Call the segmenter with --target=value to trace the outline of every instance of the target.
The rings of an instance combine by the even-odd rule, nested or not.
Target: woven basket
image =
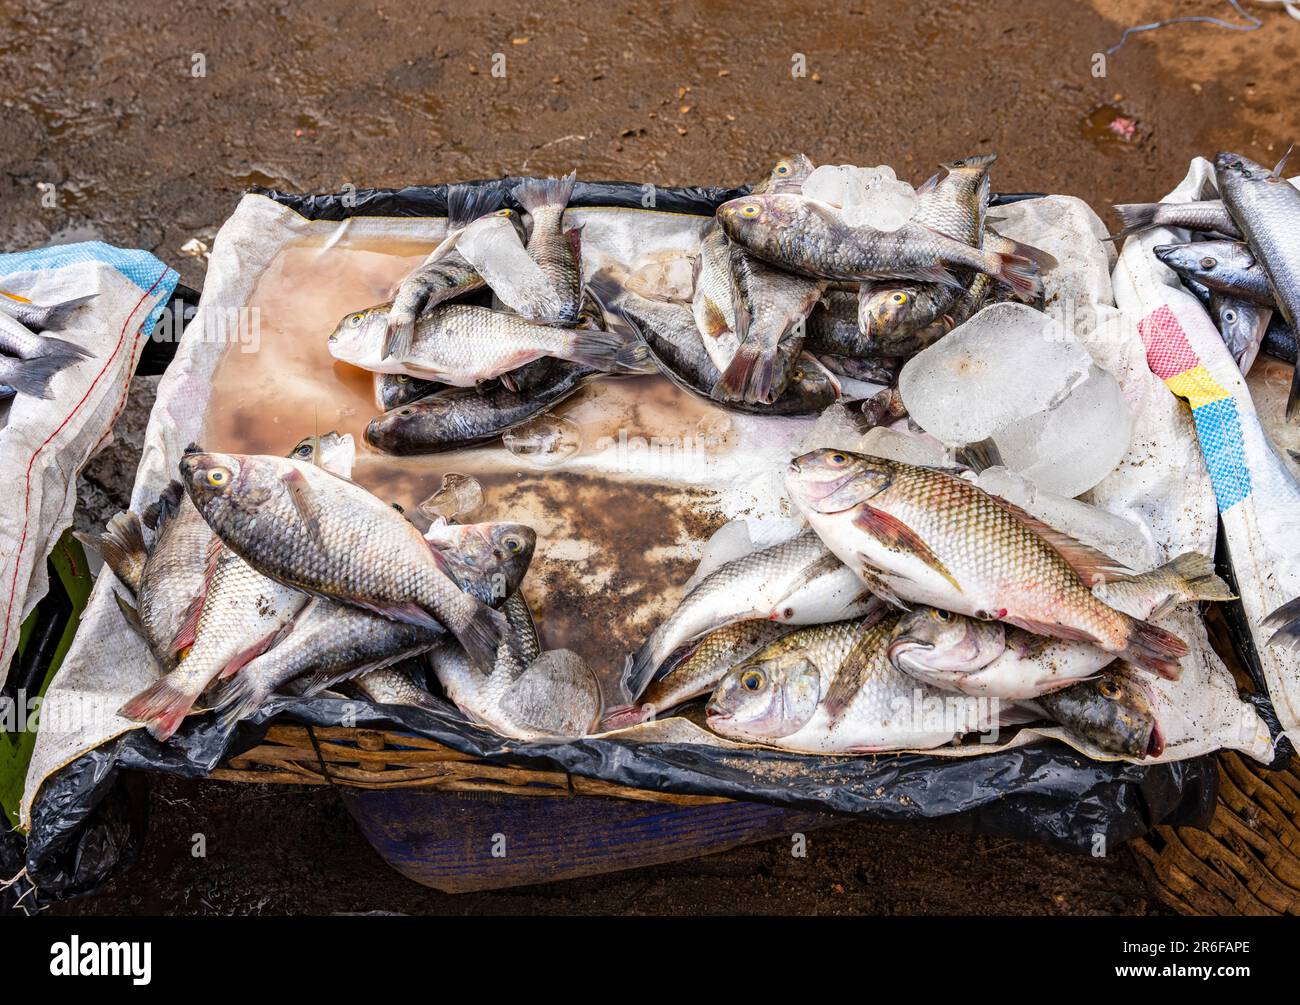
[[[1294,758],[1283,771],[1270,771],[1229,751],[1219,755],[1220,790],[1218,804],[1208,830],[1157,826],[1152,833],[1131,843],[1155,892],[1164,903],[1183,914],[1203,916],[1270,915],[1300,915],[1300,772]]]

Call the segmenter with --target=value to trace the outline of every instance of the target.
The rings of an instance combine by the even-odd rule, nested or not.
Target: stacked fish
[[[141,517],[128,511],[113,518],[103,539],[90,541],[134,599],[117,598],[128,622],[144,639],[163,674],[121,708],[120,715],[143,723],[160,741],[169,738],[189,713],[214,709],[226,733],[259,709],[275,691],[287,690],[303,698],[344,685],[375,702],[433,707],[420,667],[408,662],[420,656],[464,714],[507,735],[525,737],[584,735],[600,718],[600,686],[589,666],[568,651],[542,653],[522,585],[536,544],[532,529],[518,524],[436,525],[423,535],[403,514],[349,479],[355,450],[351,437],[332,433],[301,441],[286,458],[188,451],[179,466],[179,477]]]
[[[1139,575],[953,472],[824,448],[795,458],[787,472],[787,490],[811,528],[787,542],[723,559],[704,568],[679,605],[629,663],[622,684],[635,701],[610,713],[607,727],[636,723],[710,692],[707,725],[722,736],[804,752],[849,753],[935,748],[972,733],[993,734],[1001,726],[1045,719],[1109,752],[1130,757],[1159,756],[1164,740],[1144,674],[1177,679],[1186,644],[1150,621],[1182,603],[1232,597],[1205,556],[1190,554]]]
[[[1156,257],[1180,276],[1185,286],[1202,301],[1243,373],[1248,372],[1260,350],[1292,364],[1296,362],[1296,326],[1300,319],[1300,192],[1282,176],[1286,156],[1271,171],[1243,156],[1224,151],[1214,159],[1218,197],[1185,203],[1122,204],[1115,207],[1124,225],[1114,241],[1161,226],[1189,230],[1195,239],[1185,243],[1156,246]],[[1300,404],[1300,380],[1293,378],[1286,408],[1286,419],[1293,419]]]
[[[11,398],[18,393],[43,400],[51,396],[49,385],[55,374],[90,355],[87,351],[69,341],[52,336],[47,332],[64,328],[73,314],[95,295],[83,297],[47,306],[40,305],[14,295],[0,292],[0,400]]]
[[[802,153],[781,159],[746,197],[723,204],[702,234],[689,300],[638,291],[628,271],[612,264],[583,278],[579,229],[565,227],[564,213],[573,192],[574,177],[524,182],[511,193],[528,215],[497,206],[501,193],[453,186],[449,194],[448,235],[418,268],[400,282],[389,303],[347,315],[329,338],[334,358],[374,372],[380,414],[368,425],[368,442],[393,454],[423,454],[488,442],[556,406],[596,377],[659,370],[682,389],[732,410],[769,415],[815,415],[841,396],[840,376],[890,385],[903,362],[991,303],[1014,296],[1033,300],[1041,294],[1040,271],[1056,264],[1048,255],[1000,236],[986,224],[992,155],[952,162],[915,192],[908,216],[887,223],[874,219],[818,181],[819,173],[861,169],[818,169]],[[490,291],[499,310],[462,302]]]

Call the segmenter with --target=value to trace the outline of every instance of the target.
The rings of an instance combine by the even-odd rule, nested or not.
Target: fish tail
[[[626,331],[575,330],[571,334],[572,345],[564,358],[602,371],[637,373],[653,372],[654,366],[650,360],[644,342],[628,339]]]
[[[752,343],[744,343],[739,346],[733,359],[712,389],[712,394],[724,401],[744,401],[752,403],[771,403],[782,388],[777,387],[779,353],[775,347],[762,348]]]
[[[608,711],[601,720],[599,727],[600,731],[606,731],[624,728],[636,725],[647,720],[655,713],[653,705],[633,703],[626,705],[619,706]]]
[[[41,399],[50,399],[49,384],[55,375],[81,357],[72,358],[57,354],[38,356],[27,360],[17,361],[11,372],[4,376],[4,382],[13,388],[18,393]]]
[[[1288,393],[1287,401],[1285,411],[1285,417],[1287,421],[1292,421],[1296,414],[1298,405],[1300,407],[1300,367],[1298,367],[1292,378]]]
[[[125,718],[144,723],[150,734],[160,741],[165,741],[174,733],[192,707],[196,696],[188,693],[176,686],[168,676],[163,678],[130,699],[118,710],[118,714]]]
[[[514,197],[526,211],[533,215],[538,209],[549,208],[562,210],[567,206],[572,196],[576,181],[576,170],[560,178],[530,179],[520,183],[511,191]]]
[[[96,298],[99,294],[89,294],[45,307],[39,320],[39,326],[43,329],[58,329],[63,327],[70,316],[86,304]]]
[[[1042,295],[1043,289],[1038,263],[1032,259],[1016,253],[1006,252],[993,252],[994,256],[998,259],[998,264],[993,274],[996,279],[1014,290],[1019,295],[1034,299]]]
[[[147,554],[140,518],[130,510],[117,514],[108,521],[104,535],[97,539],[77,532],[74,536],[84,544],[97,551],[118,579],[134,592],[138,591]]]
[[[1107,238],[1108,241],[1119,241],[1135,234],[1140,233],[1155,226],[1155,217],[1158,211],[1160,203],[1141,203],[1139,204],[1119,204],[1112,206],[1121,220],[1122,229],[1115,234]]]
[[[455,634],[473,664],[483,670],[491,671],[497,658],[498,649],[508,630],[508,624],[502,613],[476,600],[473,613],[469,619]]]
[[[1300,651],[1300,598],[1296,598],[1282,605],[1262,620],[1262,627],[1274,630],[1268,641],[1268,645],[1281,645],[1293,651]]]
[[[652,636],[634,655],[627,658],[620,676],[620,686],[631,704],[641,695],[657,668],[659,662],[655,657],[654,637]]]
[[[389,311],[381,359],[393,358],[400,362],[409,356],[413,342],[415,327],[415,319],[408,311]]]
[[[504,202],[503,193],[500,189],[492,187],[461,184],[449,186],[447,193],[448,216],[447,221],[448,231],[459,230],[478,219],[500,208]]]
[[[218,720],[218,726],[224,737],[230,737],[239,722],[255,714],[271,693],[265,684],[248,674],[240,673],[228,679],[219,690],[213,710],[220,713]]]
[[[940,167],[950,171],[960,169],[986,170],[991,167],[997,159],[997,153],[989,153],[969,156],[958,160],[940,163]]]
[[[1195,552],[1189,552],[1174,558],[1155,572],[1168,572],[1176,581],[1184,601],[1199,600],[1224,602],[1236,599],[1226,582],[1215,574],[1212,561],[1208,556]]]
[[[41,337],[41,350],[34,358],[57,359],[65,361],[64,365],[69,365],[80,360],[88,358],[92,355],[90,351],[69,341],[45,335]]]
[[[1179,638],[1166,630],[1148,622],[1125,616],[1128,623],[1128,635],[1125,648],[1116,655],[1141,669],[1171,680],[1178,680],[1182,674],[1178,660],[1189,652],[1188,646]]]

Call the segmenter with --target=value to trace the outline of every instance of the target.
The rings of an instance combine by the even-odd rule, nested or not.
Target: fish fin
[[[96,539],[79,532],[73,533],[77,539],[98,553],[117,578],[133,593],[138,592],[147,556],[147,552],[140,518],[134,512],[126,511],[117,514],[108,521],[105,532],[100,538]]]
[[[1084,583],[1090,587],[1100,582],[1126,581],[1132,578],[1131,574],[1119,563],[1100,551],[1053,527],[1014,504],[996,495],[988,494],[990,499],[1034,532],[1060,554]]]
[[[1286,163],[1294,149],[1294,142],[1288,148],[1271,172],[1272,178],[1283,179],[1283,171]]]
[[[1038,636],[1067,641],[1099,644],[1099,640],[1095,635],[1073,626],[1027,618],[1004,616],[998,620],[1022,629],[1026,632]],[[1033,652],[1035,648],[1026,643],[1024,647],[1027,652]]]
[[[717,339],[730,330],[730,328],[722,311],[712,299],[706,296],[703,299],[702,317],[698,320],[703,323],[700,334],[707,338]]]
[[[860,502],[854,510],[853,525],[874,538],[892,550],[908,552],[942,575],[954,588],[961,592],[961,587],[946,566],[918,534],[901,521],[887,513]]]
[[[1294,651],[1300,651],[1300,596],[1280,606],[1262,620],[1261,627],[1274,630],[1267,644],[1284,646]]]
[[[799,591],[821,576],[832,573],[844,565],[835,554],[828,552],[815,560],[803,569],[791,584],[778,606],[782,606],[785,601],[792,597]],[[769,613],[769,619],[773,619]]]
[[[949,162],[943,162],[939,165],[946,170],[951,171],[961,169],[977,169],[986,172],[996,162],[998,154],[994,153],[973,155]]]
[[[1169,606],[1171,609],[1179,603],[1195,600],[1225,602],[1236,599],[1227,583],[1214,572],[1213,560],[1209,556],[1196,552],[1189,552],[1178,556],[1152,572],[1134,576],[1133,581],[1139,581],[1148,576],[1155,577],[1165,574],[1172,574],[1178,580],[1180,592]],[[1153,612],[1148,619],[1157,619],[1161,614]]]
[[[418,654],[410,649],[404,649],[376,659],[367,663],[339,671],[313,672],[300,679],[302,684],[301,696],[305,698],[313,697],[323,691],[366,674],[392,666]]]
[[[164,741],[173,735],[194,704],[195,696],[187,693],[174,685],[168,675],[162,678],[130,699],[116,713],[125,718],[144,723],[149,733],[157,740]]]
[[[448,231],[459,230],[478,219],[500,209],[505,204],[504,193],[500,188],[482,185],[454,184],[447,189],[447,223]]]
[[[1112,207],[1120,218],[1122,227],[1119,231],[1104,240],[1113,242],[1122,241],[1128,237],[1145,231],[1155,226],[1154,222],[1160,203],[1141,203],[1137,204],[1117,204]]]
[[[387,320],[381,356],[381,360],[393,358],[400,362],[409,357],[414,339],[415,319],[407,311],[397,314],[390,310]]]
[[[475,600],[475,609],[470,621],[454,634],[465,650],[471,663],[489,673],[495,664],[499,646],[508,633],[508,623],[503,613]]]
[[[771,403],[776,382],[777,356],[775,347],[761,347],[751,342],[743,342],[738,347],[732,360],[711,389],[712,396],[723,401],[743,401],[753,403]]]
[[[886,604],[903,611],[911,610],[909,604],[901,598],[897,594],[884,580],[879,571],[866,565],[856,570],[856,574],[864,583],[869,591]]]
[[[648,721],[656,715],[658,710],[651,704],[630,703],[608,710],[604,713],[598,728],[602,732],[626,728]]]
[[[1034,246],[1004,238],[1010,246],[1009,254],[1025,259],[1035,264],[1041,272],[1048,271],[1058,266],[1059,262],[1053,255]]]
[[[653,634],[635,654],[631,654],[626,657],[620,675],[620,686],[622,693],[630,702],[636,700],[641,694],[658,668],[657,664],[652,663],[655,639]]]
[[[48,399],[52,397],[49,386],[54,376],[67,366],[77,361],[58,355],[40,356],[25,360],[11,359],[14,364],[11,371],[4,378],[4,383],[13,388],[15,392],[39,399]]]
[[[86,304],[97,298],[98,294],[88,294],[42,308],[44,312],[40,322],[40,329],[45,330],[62,328],[70,316]],[[84,356],[91,355],[88,351],[75,347]]]
[[[67,366],[92,356],[92,352],[69,341],[49,336],[43,336],[40,351],[30,358],[37,358],[60,361],[61,366]]]
[[[222,669],[217,678],[223,680],[233,677],[245,666],[254,659],[271,649],[283,639],[292,625],[292,621],[266,635],[241,651],[230,660]]]
[[[157,500],[146,508],[142,516],[143,525],[155,533],[155,538],[161,533],[167,521],[174,517],[179,510],[185,496],[184,488],[178,480],[173,479],[158,496]]]
[[[837,723],[862,688],[880,668],[876,657],[879,651],[877,634],[870,630],[873,626],[869,624],[859,628],[860,633],[842,661],[822,699],[822,704],[830,719],[831,724]]]
[[[1185,642],[1163,628],[1138,619],[1128,618],[1130,630],[1126,647],[1118,656],[1132,665],[1170,680],[1178,680],[1182,672],[1178,659],[1188,654],[1189,649]]]
[[[117,592],[113,590],[112,595],[128,626],[138,635],[147,642],[147,634],[137,608],[132,605]]]
[[[180,626],[167,648],[168,654],[177,654],[195,644],[198,624],[205,604],[207,595],[223,549],[223,545],[220,539],[215,536],[209,541],[204,572],[199,594],[190,601]]]
[[[580,268],[582,249],[582,226],[577,226],[564,231],[564,236],[568,242],[574,257],[574,260]]]
[[[323,541],[318,508],[311,492],[305,476],[298,469],[291,469],[280,477],[289,497],[311,540],[319,546]]]
[[[218,713],[218,727],[223,736],[227,738],[233,733],[239,722],[254,715],[271,694],[271,690],[257,678],[246,674],[241,674],[227,680],[217,692],[212,711]]]
[[[936,189],[941,179],[941,173],[936,172],[923,182],[915,191],[917,196],[927,195]]]
[[[910,272],[909,276],[919,281],[936,283],[965,292],[966,286],[955,274],[942,264],[939,264]]]
[[[576,170],[560,178],[529,179],[515,186],[511,193],[524,209],[531,214],[537,210],[546,207],[564,209],[570,202],[576,182]]]
[[[575,330],[571,333],[572,345],[564,358],[604,372],[642,373],[653,372],[655,368],[646,351],[644,343],[639,340],[629,340],[623,333],[591,330]]]
[[[998,266],[992,274],[995,279],[1014,290],[1018,295],[1033,299],[1042,295],[1043,287],[1037,263],[1030,259],[1010,252],[992,252],[998,260]]]
[[[982,440],[968,444],[955,450],[955,458],[958,463],[978,473],[991,467],[1000,466],[1004,463],[998,446],[990,436]]]

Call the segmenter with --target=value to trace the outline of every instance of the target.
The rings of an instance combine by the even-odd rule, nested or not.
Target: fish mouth
[[[1158,723],[1153,722],[1152,729],[1147,743],[1146,752],[1146,756],[1154,758],[1161,756],[1165,749],[1165,739],[1159,728]]]
[[[890,662],[897,665],[899,657],[914,651],[929,651],[935,649],[934,645],[912,636],[902,636],[892,641],[887,647],[886,654]]]

